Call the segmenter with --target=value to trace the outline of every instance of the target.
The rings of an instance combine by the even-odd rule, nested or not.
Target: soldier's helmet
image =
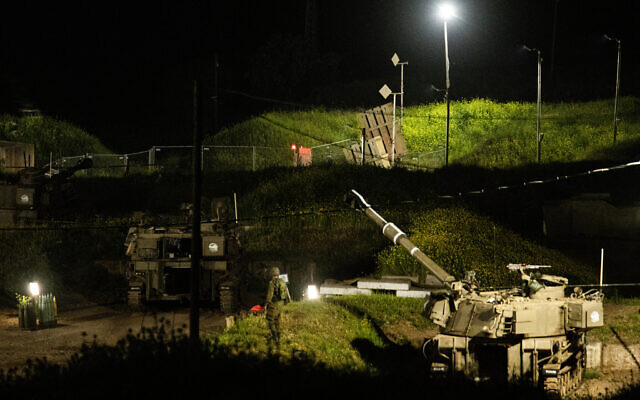
[[[270,271],[271,272],[271,276],[277,276],[281,273],[280,272],[278,267],[272,267]]]

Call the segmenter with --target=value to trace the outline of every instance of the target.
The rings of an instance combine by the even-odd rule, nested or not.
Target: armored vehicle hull
[[[128,300],[129,305],[137,305],[143,302],[164,301],[181,301],[188,300],[190,296],[191,256],[191,229],[187,227],[135,227],[130,229],[125,244],[129,258],[127,269],[127,277],[129,285]],[[218,302],[222,311],[230,314],[235,311],[237,300],[236,284],[239,267],[240,244],[237,230],[229,228],[227,224],[216,222],[201,223],[202,251],[200,298],[205,301]]]
[[[603,295],[595,289],[584,293],[577,287],[571,296],[565,296],[568,280],[563,277],[543,274],[537,271],[548,266],[509,264],[507,268],[520,273],[523,281],[522,287],[502,290],[479,290],[472,278],[457,280],[416,247],[396,225],[385,220],[357,192],[353,191],[346,197],[353,207],[363,212],[381,227],[384,235],[407,251],[442,283],[442,289],[434,290],[425,300],[424,315],[440,327],[440,333],[434,338],[424,340],[423,351],[432,374],[465,375],[475,380],[529,381],[534,385],[539,385],[552,395],[563,396],[581,381],[586,361],[585,331],[603,325]]]
[[[50,171],[46,168],[37,168],[31,167],[23,169],[6,181],[0,181],[0,226],[24,226],[36,224],[41,219],[54,217],[74,200],[75,195],[71,184],[68,180],[76,171],[91,168],[93,161],[89,158],[82,158],[73,166]]]

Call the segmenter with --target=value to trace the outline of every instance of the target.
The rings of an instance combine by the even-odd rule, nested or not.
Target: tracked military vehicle
[[[191,226],[186,225],[161,227],[153,226],[139,226],[130,228],[125,242],[126,254],[129,258],[126,270],[126,275],[129,287],[127,299],[129,305],[137,306],[144,302],[169,301],[188,301],[190,294],[190,288],[192,237]],[[201,225],[202,248],[201,281],[200,294],[203,301],[219,304],[221,310],[226,313],[232,313],[236,310],[238,293],[238,276],[241,271],[239,259],[242,250],[240,240],[241,228],[228,216],[229,204],[228,198],[212,200],[212,218]]]
[[[564,396],[581,381],[586,363],[585,331],[603,325],[603,296],[597,289],[584,292],[577,288],[569,297],[565,296],[568,280],[563,277],[542,274],[540,266],[528,266],[520,264],[511,264],[507,267],[520,273],[523,279],[523,286],[505,290],[480,290],[471,280],[457,280],[416,247],[397,226],[381,217],[355,190],[346,197],[352,207],[363,212],[382,228],[382,233],[395,244],[399,244],[441,282],[442,287],[431,291],[425,302],[424,314],[440,327],[440,333],[433,338],[424,340],[423,351],[432,374],[463,375],[475,380],[528,381],[537,386],[541,385],[551,395],[557,397]]]
[[[61,210],[74,200],[75,194],[69,179],[77,171],[91,168],[93,164],[92,158],[82,158],[73,166],[57,169],[29,167],[21,170],[16,174],[9,176],[4,180],[0,181],[0,226],[20,226],[31,225],[44,218],[56,217]]]

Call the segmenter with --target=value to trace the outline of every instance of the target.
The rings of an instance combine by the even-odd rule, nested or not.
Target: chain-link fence
[[[300,162],[301,150],[288,147],[244,146],[203,146],[200,156],[203,170],[214,171],[254,171],[276,167],[290,167],[300,165],[339,164],[353,163],[353,160],[348,160],[344,151],[357,141],[350,139],[340,141],[311,147],[308,151],[310,155],[310,162]],[[163,171],[174,173],[190,173],[192,169],[193,146],[153,146],[149,150],[123,154],[88,154],[63,157],[53,162],[52,169],[73,167],[82,158],[92,158],[93,167],[78,173],[88,176],[121,176],[129,174]],[[419,153],[410,153],[397,162],[396,166],[411,169],[427,169],[438,168],[444,164],[444,149],[429,152]],[[367,156],[365,163],[373,162]]]
[[[445,149],[441,148],[433,151],[425,152],[415,152],[409,151],[397,165],[409,169],[417,169],[422,170],[427,169],[434,169],[442,167],[445,165]]]

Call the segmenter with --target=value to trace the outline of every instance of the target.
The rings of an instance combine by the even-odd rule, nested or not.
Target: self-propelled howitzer
[[[442,289],[432,290],[425,303],[424,314],[440,327],[440,333],[433,338],[424,339],[423,352],[433,374],[463,374],[475,380],[493,379],[512,381],[528,380],[535,385],[541,385],[552,395],[563,396],[581,381],[586,362],[585,331],[603,325],[603,295],[595,289],[584,293],[578,287],[570,297],[564,296],[568,280],[563,277],[541,274],[538,270],[547,266],[527,266],[523,264],[509,264],[508,269],[521,272],[523,287],[498,290],[479,290],[474,283],[466,280],[457,280],[418,249],[396,225],[387,221],[374,210],[359,193],[353,190],[346,196],[350,205],[363,212],[381,227],[384,235],[404,248],[443,284]]]

